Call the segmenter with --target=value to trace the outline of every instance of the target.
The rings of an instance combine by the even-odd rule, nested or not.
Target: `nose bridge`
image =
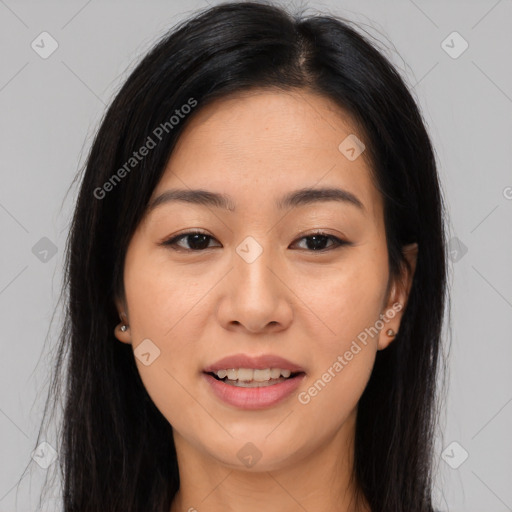
[[[278,291],[273,282],[276,278],[274,274],[272,262],[276,263],[275,256],[268,242],[270,236],[254,236],[248,235],[236,248],[235,267],[237,276],[241,279],[242,290],[246,296],[249,295],[254,299],[253,295],[261,296],[267,294],[266,300],[272,299]]]
[[[230,289],[230,295],[222,316],[226,324],[241,324],[250,332],[258,332],[269,326],[279,325],[281,329],[288,325],[293,315],[289,302],[284,294],[286,289],[279,281],[274,249],[269,247],[271,236],[261,235],[248,236],[236,247],[233,261],[235,282]]]
[[[240,329],[253,334],[262,334],[268,331],[277,332],[290,327],[294,317],[293,295],[286,283],[286,276],[282,275],[284,267],[280,257],[280,246],[276,238],[275,231],[269,230],[267,226],[260,222],[261,218],[251,224],[249,229],[247,222],[241,232],[243,237],[233,248],[229,277],[220,290],[220,299],[216,309],[216,318],[226,330]]]

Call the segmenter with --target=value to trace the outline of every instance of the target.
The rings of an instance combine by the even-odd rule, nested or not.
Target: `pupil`
[[[208,235],[202,234],[196,234],[192,235],[188,235],[189,241],[192,239],[194,241],[188,244],[193,249],[195,249],[200,250],[208,247]],[[197,243],[198,241],[199,239],[199,243]]]
[[[313,250],[321,250],[326,247],[325,246],[325,242],[327,241],[327,237],[322,235],[315,235],[307,238],[313,242],[312,246]],[[311,244],[308,244],[308,247],[311,247]]]

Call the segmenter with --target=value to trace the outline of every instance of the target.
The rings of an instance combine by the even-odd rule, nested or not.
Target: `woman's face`
[[[154,403],[173,427],[175,441],[229,467],[256,467],[265,471],[293,464],[353,430],[357,403],[370,377],[377,349],[382,350],[394,339],[385,332],[398,329],[412,276],[407,276],[401,288],[390,281],[382,199],[372,182],[364,153],[353,136],[366,143],[346,115],[326,98],[303,91],[288,92],[261,90],[216,101],[202,109],[183,132],[151,201],[158,199],[136,231],[128,247],[124,269],[125,299],[116,301],[120,314],[126,312],[129,328],[125,333],[116,328],[116,337],[133,345],[141,378]],[[160,196],[173,189],[189,194],[196,190],[229,197],[227,208],[205,195],[188,195],[189,201]],[[229,384],[204,372],[213,366],[219,369],[244,368],[249,371],[228,372]],[[297,377],[265,381],[287,367]],[[331,189],[337,192],[296,194],[302,189]],[[249,358],[216,363],[230,356]],[[406,253],[414,268],[415,251]],[[189,232],[202,233],[177,238]],[[163,243],[174,238],[174,246]]]

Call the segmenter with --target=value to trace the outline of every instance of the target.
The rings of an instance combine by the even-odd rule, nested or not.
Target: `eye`
[[[214,238],[207,234],[199,231],[191,231],[189,232],[183,233],[175,237],[163,242],[162,245],[169,246],[174,250],[178,250],[193,251],[198,252],[209,248],[208,245],[209,240],[213,240]],[[189,247],[184,247],[177,244],[185,239],[188,239]]]
[[[351,243],[329,234],[321,232],[315,232],[301,238],[298,240],[310,240],[309,245],[306,241],[306,245],[313,248],[308,250],[311,252],[326,252],[335,249],[344,245],[351,245]],[[329,241],[333,243],[325,249],[325,243]]]
[[[189,231],[181,234],[166,241],[162,242],[162,245],[169,246],[174,250],[183,250],[186,252],[199,252],[209,248],[209,242],[216,239],[205,233],[198,231]],[[321,232],[314,232],[297,240],[310,240],[309,245],[306,241],[306,250],[310,252],[326,252],[345,245],[351,245],[351,243],[329,234]],[[178,244],[187,239],[188,247]],[[331,246],[325,247],[325,243],[331,241]]]

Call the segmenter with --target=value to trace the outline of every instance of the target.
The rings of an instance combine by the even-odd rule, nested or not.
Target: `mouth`
[[[283,402],[293,394],[301,384],[306,375],[306,370],[300,366],[282,357],[272,354],[254,356],[247,354],[236,354],[219,360],[203,369],[202,375],[207,384],[206,390],[224,404],[240,409],[263,409],[272,407]]]
[[[286,404],[299,387],[306,376],[306,372],[292,372],[286,369],[284,377],[278,368],[263,370],[264,374],[259,374],[249,368],[234,369],[230,369],[207,372],[203,372],[203,377],[207,384],[206,390],[215,398],[224,404],[239,410],[255,410],[268,409],[282,404]],[[279,377],[273,378],[275,374],[279,371]],[[264,379],[270,372],[270,378]],[[248,370],[247,374],[242,370]],[[249,372],[253,372],[252,378]]]
[[[258,369],[242,368],[237,369],[232,368],[228,369],[222,369],[217,371],[203,372],[214,379],[227,385],[242,388],[259,388],[273,386],[305,375],[305,372],[301,371],[293,372],[287,369],[275,368]]]

